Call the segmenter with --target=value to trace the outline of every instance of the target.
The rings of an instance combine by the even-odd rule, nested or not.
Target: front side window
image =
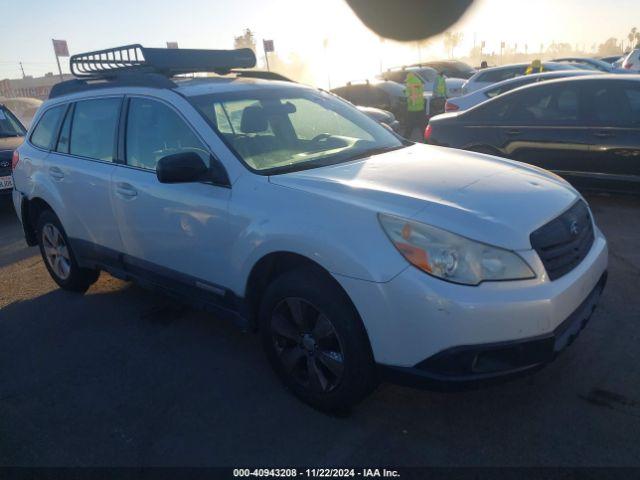
[[[155,171],[158,161],[165,156],[186,152],[196,152],[208,166],[209,164],[209,152],[191,129],[179,115],[170,107],[160,102],[144,98],[132,98],[129,105],[126,132],[126,164],[132,166]],[[232,126],[228,124],[224,127],[232,130]],[[231,119],[231,125],[236,120]]]
[[[56,136],[60,120],[66,109],[66,105],[62,105],[51,108],[43,114],[33,132],[31,136],[31,143],[38,147],[45,149],[51,149]]]
[[[247,166],[254,170],[275,173],[344,162],[355,158],[403,147],[406,143],[352,106],[329,94],[309,89],[294,87],[277,89],[268,88],[189,97],[192,104],[214,125],[221,136]],[[239,114],[239,121],[232,118]]]
[[[79,101],[75,105],[71,127],[69,142],[69,154],[105,161],[113,161],[114,157],[116,133],[122,99],[113,97]]]

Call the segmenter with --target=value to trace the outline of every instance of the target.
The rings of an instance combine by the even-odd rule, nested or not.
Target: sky
[[[361,23],[343,0],[21,0],[0,0],[0,21],[3,40],[0,44],[0,78],[20,78],[20,60],[26,74],[37,76],[57,69],[51,43],[52,38],[68,40],[70,54],[132,43],[153,47],[164,47],[167,41],[177,41],[181,48],[233,48],[233,38],[249,28],[254,32],[259,46],[263,38],[273,39],[277,53],[285,60],[296,54],[306,60],[314,83],[323,86],[371,77],[384,68],[430,59],[446,58],[441,37],[434,37],[427,47],[418,50],[415,45],[381,41]],[[486,42],[485,52],[498,51],[502,40],[523,50],[526,43],[532,52],[552,42],[565,42],[589,49],[611,37],[623,39],[632,27],[640,27],[640,2],[633,0],[476,0],[475,4],[451,30],[464,32],[463,42],[453,54],[465,57],[475,43]],[[63,70],[67,71],[68,60],[62,58]]]

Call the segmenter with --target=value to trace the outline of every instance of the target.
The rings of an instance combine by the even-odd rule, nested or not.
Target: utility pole
[[[23,66],[22,62],[19,62],[20,67],[22,74],[22,78],[25,79],[26,77]]]
[[[57,65],[58,68],[60,81],[64,80],[63,79],[63,76],[59,59],[59,58],[57,54],[55,55],[56,59]]]

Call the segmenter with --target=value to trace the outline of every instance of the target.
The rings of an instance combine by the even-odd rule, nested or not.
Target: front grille
[[[590,212],[584,201],[580,200],[568,210],[550,222],[533,232],[530,236],[531,245],[538,254],[551,280],[557,279],[570,272],[585,258],[594,242],[594,232]]]

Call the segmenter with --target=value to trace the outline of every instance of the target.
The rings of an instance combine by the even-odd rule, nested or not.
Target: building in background
[[[41,77],[35,77],[27,76],[21,79],[6,79],[0,80],[0,97],[12,98],[19,97],[29,97],[43,100],[47,99],[52,87],[56,84],[60,82],[60,76],[50,72]],[[74,78],[71,74],[64,74],[62,80],[68,80]]]

